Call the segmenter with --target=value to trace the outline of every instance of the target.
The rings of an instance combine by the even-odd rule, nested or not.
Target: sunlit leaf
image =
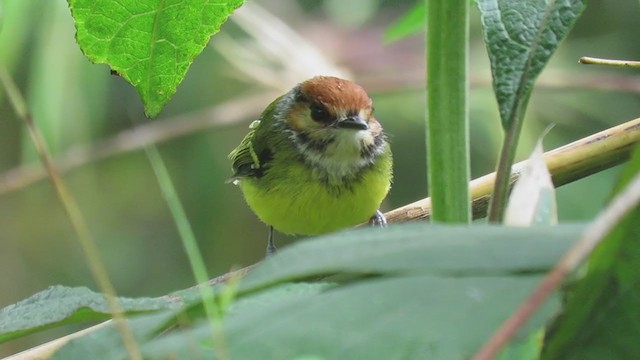
[[[175,92],[194,59],[205,47],[212,35],[216,33],[230,14],[243,3],[243,0],[68,0],[77,30],[76,38],[83,52],[92,62],[108,64],[113,71],[135,86],[145,106],[145,113],[151,117],[156,116]]]

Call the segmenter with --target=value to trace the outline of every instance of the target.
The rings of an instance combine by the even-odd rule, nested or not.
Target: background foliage
[[[250,41],[258,36],[233,17],[193,65],[183,83],[158,120],[219,123],[165,142],[160,147],[179,191],[212,274],[224,273],[233,267],[251,264],[263,257],[266,229],[246,207],[238,190],[223,182],[231,174],[226,155],[239,141],[250,123],[271,98],[318,71],[320,66],[301,68],[263,56],[264,50]],[[425,196],[423,104],[424,41],[419,35],[386,46],[382,41],[385,28],[412,5],[413,1],[349,1],[257,1],[318,49],[337,72],[349,73],[370,92],[375,101],[377,114],[390,136],[395,156],[395,185],[384,207],[390,209]],[[28,101],[39,127],[43,130],[55,156],[63,156],[72,150],[83,156],[92,153],[85,150],[132,128],[132,118],[140,120],[143,110],[136,92],[120,78],[110,75],[106,66],[90,65],[75,43],[73,23],[65,1],[4,0],[0,36],[0,61],[8,66]],[[189,266],[147,160],[140,150],[93,161],[65,175],[97,239],[118,293],[124,296],[156,296],[193,284]],[[543,73],[532,96],[520,148],[523,155],[529,152],[540,132],[550,123],[558,124],[545,140],[546,150],[632,118],[640,112],[637,81],[623,70],[577,66],[577,57],[584,55],[619,58],[638,58],[635,24],[640,16],[638,2],[593,0]],[[46,180],[11,191],[9,172],[19,166],[38,164],[23,127],[0,93],[0,262],[5,276],[0,277],[0,307],[11,304],[53,284],[80,286],[93,283],[59,202]],[[488,61],[481,35],[478,11],[472,7],[471,90],[472,177],[492,172],[500,138],[500,122],[490,82]],[[560,220],[591,219],[601,207],[612,185],[614,169],[557,190]],[[57,335],[59,329],[0,347],[1,356]],[[206,111],[231,99],[244,99],[246,105],[212,117]],[[123,145],[148,133],[142,132],[124,140]],[[272,21],[266,27],[277,33],[279,24]],[[240,48],[232,46],[231,39],[249,44]],[[319,59],[307,54],[310,63]]]

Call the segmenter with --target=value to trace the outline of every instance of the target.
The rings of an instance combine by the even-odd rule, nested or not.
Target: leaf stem
[[[496,179],[493,192],[488,211],[488,222],[501,222],[503,218],[506,207],[510,186],[512,182],[512,166],[515,159],[515,155],[521,130],[523,125],[523,109],[526,109],[529,95],[525,95],[528,97],[521,102],[517,102],[516,108],[514,112],[515,114],[506,131],[500,154],[498,166],[496,172]]]

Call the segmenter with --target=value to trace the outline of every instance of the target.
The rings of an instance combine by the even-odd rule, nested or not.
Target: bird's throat
[[[369,132],[354,130],[340,130],[330,135],[315,139],[309,136],[299,137],[296,142],[301,155],[307,165],[311,167],[315,174],[321,179],[332,185],[340,185],[346,182],[353,181],[363,169],[371,166],[383,150],[376,151],[376,142]]]

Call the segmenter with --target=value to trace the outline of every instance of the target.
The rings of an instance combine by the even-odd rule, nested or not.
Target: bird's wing
[[[261,167],[260,159],[254,145],[253,141],[256,135],[256,130],[260,124],[260,120],[255,120],[250,126],[250,132],[244,137],[239,146],[234,149],[227,157],[232,161],[232,167],[234,174],[230,180],[234,180],[238,178],[247,177],[255,177],[259,176]]]

